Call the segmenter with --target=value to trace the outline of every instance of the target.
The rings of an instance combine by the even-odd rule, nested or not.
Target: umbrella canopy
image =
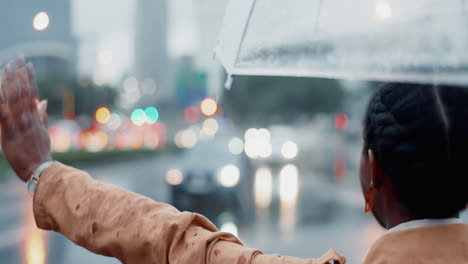
[[[215,52],[230,75],[263,75],[317,77],[392,81],[429,82],[460,85],[468,85],[468,0],[375,0],[231,0],[227,8],[225,19]]]

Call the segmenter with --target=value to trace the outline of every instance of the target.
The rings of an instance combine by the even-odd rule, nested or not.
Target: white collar
[[[444,225],[453,224],[462,224],[463,222],[464,221],[460,218],[448,218],[444,219],[424,219],[411,221],[403,223],[402,223],[386,231],[386,233],[390,233],[398,231],[416,228],[429,227]]]

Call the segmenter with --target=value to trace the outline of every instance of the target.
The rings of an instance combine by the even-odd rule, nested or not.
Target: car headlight
[[[232,187],[236,186],[239,182],[240,178],[240,171],[238,167],[234,165],[230,164],[225,166],[219,171],[218,176],[218,181],[222,186],[227,187]]]
[[[297,156],[299,149],[298,151],[298,147],[296,143],[292,141],[287,141],[282,145],[281,152],[284,158],[287,159],[293,159]]]
[[[184,177],[181,171],[176,169],[171,169],[166,172],[166,182],[171,185],[179,185],[183,182],[184,178]]]

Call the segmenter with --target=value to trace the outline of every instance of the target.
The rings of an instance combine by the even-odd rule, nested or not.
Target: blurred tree
[[[305,115],[309,116],[319,113],[327,113],[336,111],[340,108],[346,93],[342,86],[338,80],[310,78],[284,77],[244,76],[237,76],[234,81],[232,89],[224,92],[223,97],[222,104],[225,114],[238,122],[253,122],[264,124],[272,121],[291,122]]]
[[[78,115],[92,115],[97,107],[104,105],[111,108],[114,106],[115,98],[117,95],[117,90],[109,86],[96,86],[88,81],[83,81],[79,82],[75,80],[48,79],[38,83],[40,96],[48,99],[48,112],[53,115],[59,115],[71,119]]]

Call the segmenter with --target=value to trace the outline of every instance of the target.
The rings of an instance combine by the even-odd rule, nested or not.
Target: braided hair
[[[468,88],[417,84],[389,83],[381,86],[373,96],[368,105],[364,121],[364,155],[372,149],[386,177],[389,177],[398,198],[410,211],[417,218],[443,218],[451,216],[462,210],[466,206],[468,199]]]

